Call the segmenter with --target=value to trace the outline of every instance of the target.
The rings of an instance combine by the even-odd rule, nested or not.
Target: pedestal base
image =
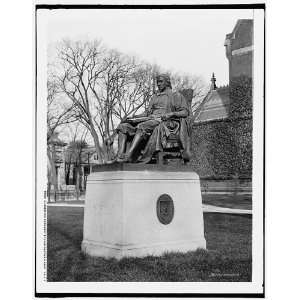
[[[199,176],[192,171],[158,170],[154,168],[149,170],[132,170],[98,171],[93,173],[88,177],[84,219],[84,238],[82,244],[82,250],[86,253],[93,256],[112,257],[119,259],[126,256],[141,257],[149,255],[161,255],[167,252],[185,252],[207,247],[204,235],[202,203]]]

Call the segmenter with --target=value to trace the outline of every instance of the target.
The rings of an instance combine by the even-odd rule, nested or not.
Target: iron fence
[[[56,191],[50,190],[52,191],[47,191],[47,196],[48,202],[60,202],[78,200],[84,200],[85,198],[85,191],[67,190],[60,190]]]

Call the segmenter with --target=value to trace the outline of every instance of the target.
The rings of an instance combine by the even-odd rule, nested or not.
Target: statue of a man
[[[185,122],[181,122],[189,116],[190,110],[188,103],[182,94],[176,92],[172,92],[170,77],[165,74],[161,74],[156,77],[158,92],[151,99],[148,107],[145,112],[135,117],[126,119],[124,122],[120,123],[117,129],[118,135],[118,150],[116,162],[133,162],[134,153],[138,152],[138,158],[134,161],[147,163],[155,151],[161,151],[163,147],[163,142],[170,132],[176,132],[179,134],[184,151],[184,154],[188,161],[190,156],[188,127]],[[127,143],[132,140],[128,151],[126,152]]]

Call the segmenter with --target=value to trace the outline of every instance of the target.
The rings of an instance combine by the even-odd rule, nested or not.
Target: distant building
[[[86,186],[87,176],[91,173],[92,167],[98,163],[98,156],[94,146],[89,146],[81,150],[82,151],[80,159],[76,156],[71,156],[68,152],[67,146],[64,150],[64,162],[61,166],[65,181],[61,187],[63,188],[63,185],[76,185],[77,180],[79,180],[79,186],[81,190],[85,190]],[[80,160],[80,165],[78,164]]]
[[[83,149],[82,150],[80,161],[80,166],[78,166],[78,158],[76,158],[76,155],[68,155],[68,144],[58,138],[58,134],[55,134],[48,143],[50,145],[55,167],[57,186],[60,191],[66,189],[66,186],[72,186],[76,185],[76,181],[80,180],[80,189],[85,190],[87,177],[90,173],[93,165],[98,164],[98,156],[96,152],[95,147],[89,146]],[[49,172],[51,169],[49,167]],[[50,180],[50,177],[47,179]]]

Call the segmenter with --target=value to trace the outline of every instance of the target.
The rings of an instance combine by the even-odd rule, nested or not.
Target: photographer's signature
[[[221,271],[219,270],[214,270],[216,271],[211,273],[210,272],[209,277],[236,277],[241,275],[238,273],[221,273]]]

